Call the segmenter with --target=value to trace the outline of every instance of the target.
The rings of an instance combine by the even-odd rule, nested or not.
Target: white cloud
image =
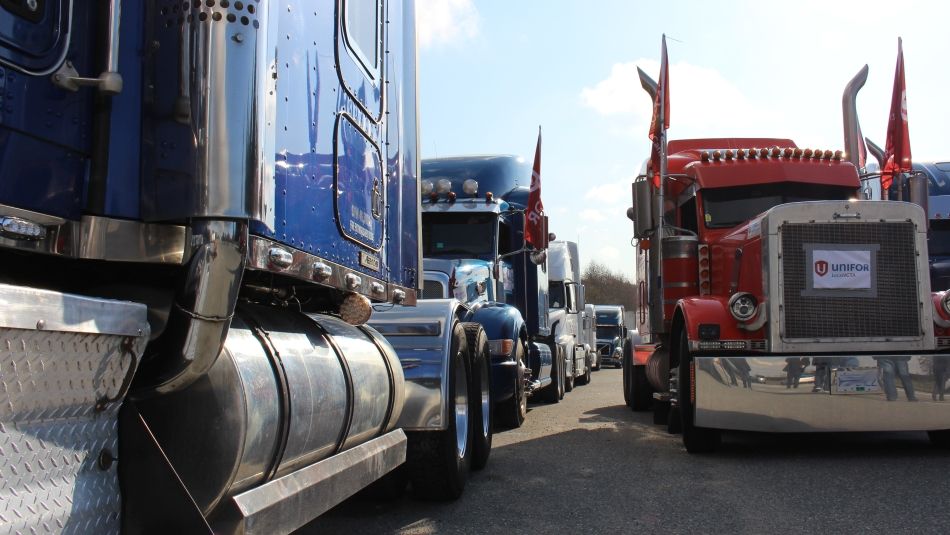
[[[480,21],[478,12],[472,0],[419,0],[416,7],[418,42],[421,47],[428,47],[438,44],[445,44],[472,38],[478,34]]]
[[[590,222],[602,222],[607,219],[602,210],[590,208],[579,211],[578,217],[583,221]]]
[[[601,206],[613,206],[629,204],[631,197],[631,184],[634,180],[632,177],[615,182],[611,182],[598,185],[591,188],[585,193],[585,199],[594,201]]]
[[[747,136],[766,127],[775,121],[775,114],[766,109],[762,109],[749,99],[717,70],[681,62],[670,65],[670,103],[671,131],[678,127],[675,137],[685,137],[680,134],[695,135],[691,132],[719,132],[726,135],[741,134]],[[609,76],[592,86],[584,88],[580,95],[581,102],[603,116],[614,117],[624,121],[625,131],[645,135],[652,115],[652,103],[647,93],[642,89],[637,72],[637,65],[655,79],[659,70],[659,61],[641,58],[637,61],[613,65]]]

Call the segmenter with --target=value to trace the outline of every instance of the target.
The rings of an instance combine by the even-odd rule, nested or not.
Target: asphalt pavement
[[[634,413],[623,404],[620,370],[606,369],[593,374],[592,384],[575,388],[558,405],[533,404],[522,428],[497,432],[488,467],[472,475],[462,498],[452,503],[421,502],[408,497],[386,502],[357,498],[349,500],[302,529],[303,534],[334,533],[349,534],[596,533],[950,533],[950,452],[933,448],[924,433],[799,434],[789,435],[727,433],[718,453],[698,456],[686,454],[678,437],[653,424],[651,413]]]

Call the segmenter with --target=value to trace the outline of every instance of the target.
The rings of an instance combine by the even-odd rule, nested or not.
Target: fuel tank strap
[[[273,479],[283,460],[287,445],[290,432],[291,410],[291,403],[288,379],[283,363],[278,352],[272,343],[268,333],[261,325],[256,313],[247,308],[241,308],[239,313],[247,324],[254,337],[258,339],[270,363],[279,386],[278,391],[280,412],[278,419],[278,439],[272,460],[265,473],[264,481],[269,481]]]
[[[334,452],[339,452],[349,435],[354,416],[355,404],[355,388],[353,382],[352,372],[345,356],[343,352],[331,334],[317,321],[310,319],[313,325],[321,334],[330,346],[340,362],[344,375],[347,396],[346,413],[345,422],[341,429],[340,435],[337,440]]]
[[[384,358],[382,359],[386,368],[390,387],[390,392],[395,392],[396,387],[394,379],[394,375],[390,361],[385,357],[387,353],[377,337],[372,334],[364,325],[356,327],[368,337],[373,343]],[[380,434],[385,433],[390,421],[394,407],[395,395],[390,395],[388,401],[384,419],[379,431]]]

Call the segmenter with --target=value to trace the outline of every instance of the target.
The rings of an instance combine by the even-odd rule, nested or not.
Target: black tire
[[[653,389],[648,380],[646,370],[646,366],[640,365],[632,365],[630,374],[631,376],[631,385],[632,391],[630,395],[631,399],[631,408],[637,412],[649,410],[651,406],[653,393]]]
[[[568,375],[565,371],[566,377],[564,389],[565,392],[569,392],[573,391],[575,385],[576,365],[576,357],[574,354],[573,349],[571,355],[570,373]]]
[[[491,359],[487,336],[481,325],[477,323],[465,323],[463,326],[471,356],[471,366],[469,403],[472,425],[472,431],[469,436],[472,449],[471,470],[480,470],[486,466],[491,451],[492,443],[493,417],[490,382],[491,376]]]
[[[367,487],[359,494],[360,498],[364,498],[379,501],[394,501],[401,498],[404,494],[409,481],[409,476],[406,467],[406,463],[397,467]]]
[[[524,377],[527,372],[527,368],[525,364],[525,353],[524,342],[519,339],[516,341],[515,354],[515,360],[517,364],[515,390],[514,395],[510,398],[502,402],[496,407],[497,417],[496,422],[502,426],[511,429],[520,427],[523,423],[526,417],[527,411],[527,395],[525,389]]]
[[[563,398],[564,392],[564,384],[563,359],[558,346],[554,346],[554,351],[552,357],[552,363],[551,376],[552,380],[551,384],[546,387],[543,392],[542,400],[548,403],[557,403]]]
[[[927,432],[930,440],[933,445],[942,448],[950,448],[950,430],[933,430]]]
[[[721,432],[717,429],[698,427],[694,425],[694,410],[690,397],[692,389],[690,373],[693,358],[688,349],[688,343],[685,330],[679,332],[677,393],[679,413],[684,446],[689,453],[710,453],[717,450],[721,442]]]
[[[450,416],[447,429],[442,431],[429,431],[407,432],[408,443],[406,464],[414,495],[421,499],[441,501],[455,500],[463,493],[470,468],[472,455],[470,446],[471,420],[468,410],[469,364],[469,352],[463,327],[457,323],[452,330],[448,382],[448,412]],[[457,431],[464,433],[464,438],[460,439]],[[460,403],[465,410],[456,410]],[[460,422],[465,428],[459,428]]]

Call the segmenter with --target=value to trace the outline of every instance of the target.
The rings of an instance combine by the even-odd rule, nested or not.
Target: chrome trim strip
[[[107,300],[26,287],[0,284],[0,327],[37,331],[48,331],[114,335],[119,336],[147,336],[149,330],[146,305],[125,301]]]
[[[385,336],[441,336],[441,322],[435,322],[403,323],[397,322],[374,322],[370,325],[381,334]]]
[[[228,528],[222,532],[233,533],[254,534],[291,533],[405,462],[407,439],[401,428],[396,430],[232,498],[226,503],[225,522]],[[219,529],[225,526],[215,526]]]
[[[83,216],[80,221],[68,220],[0,204],[0,216],[11,216],[21,218],[47,226],[46,238],[38,240],[21,240],[0,236],[0,247],[72,258],[128,262],[169,264],[181,264],[187,260],[185,252],[185,227],[179,225],[146,223],[96,216]]]
[[[673,288],[694,288],[698,286],[696,282],[692,281],[686,281],[684,282],[667,282],[663,285],[666,287]]]
[[[284,275],[311,283],[323,285],[343,291],[353,291],[376,301],[393,302],[397,291],[405,291],[405,298],[401,304],[409,306],[415,305],[417,301],[416,290],[389,283],[322,258],[290,247],[260,236],[250,236],[249,243],[247,268],[254,270]],[[292,259],[287,267],[276,266],[271,260],[272,249],[290,253]],[[373,292],[374,284],[382,285],[386,292]],[[359,282],[353,287],[349,286],[347,278],[350,274],[354,276],[349,278],[349,282]],[[329,267],[332,272],[327,276],[325,267]]]

